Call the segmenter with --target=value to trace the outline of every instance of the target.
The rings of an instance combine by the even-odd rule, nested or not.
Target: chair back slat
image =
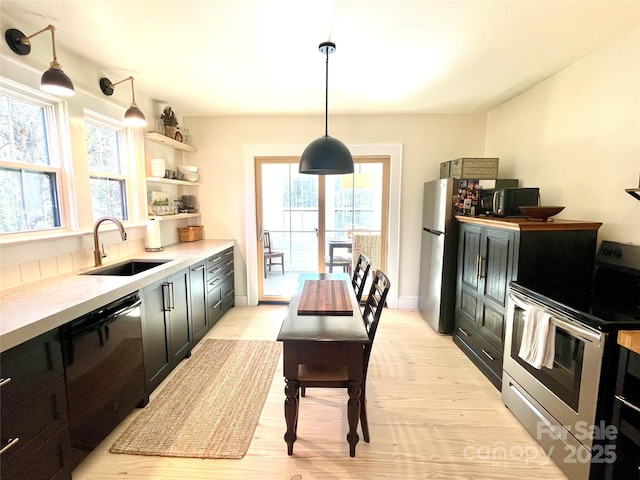
[[[363,315],[366,329],[371,343],[365,349],[365,372],[366,372],[380,318],[384,307],[386,303],[386,299],[390,286],[390,282],[387,276],[382,271],[377,270],[373,276],[373,280],[366,303]]]
[[[264,231],[263,234],[263,240],[264,250],[268,252],[269,253],[271,253],[271,247],[270,234],[268,231]]]
[[[360,303],[368,276],[371,265],[369,258],[363,254],[359,254],[358,260],[355,268],[353,274],[352,280],[352,284],[358,303]]]

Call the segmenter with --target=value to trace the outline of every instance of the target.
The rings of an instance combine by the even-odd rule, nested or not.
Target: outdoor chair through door
[[[264,254],[263,252],[264,260],[264,277],[267,278],[267,266],[270,272],[273,265],[280,265],[282,269],[282,273],[284,276],[284,252],[274,251],[272,249],[272,245],[270,236],[270,232],[264,230],[263,236]],[[277,260],[281,260],[278,262]]]

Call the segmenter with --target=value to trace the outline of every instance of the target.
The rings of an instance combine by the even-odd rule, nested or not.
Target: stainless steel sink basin
[[[135,275],[161,265],[172,260],[167,259],[157,260],[146,260],[131,260],[121,263],[101,268],[100,269],[85,273],[84,275],[129,276]]]

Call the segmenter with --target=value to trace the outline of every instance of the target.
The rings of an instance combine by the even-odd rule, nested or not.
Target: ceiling
[[[64,51],[69,50],[96,65],[114,82],[133,74],[137,92],[172,105],[179,115],[311,114],[323,113],[325,104],[325,56],[318,51],[318,44],[329,39],[337,44],[336,52],[329,56],[329,109],[331,113],[363,114],[438,113],[470,113],[488,111],[640,26],[640,0],[615,1],[449,0],[127,0],[1,0],[0,12],[12,21],[2,28],[15,27],[29,35],[51,23],[55,26],[59,61],[65,67]]]

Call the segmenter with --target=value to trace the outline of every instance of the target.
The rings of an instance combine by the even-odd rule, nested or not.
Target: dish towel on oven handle
[[[539,308],[533,306],[529,306],[525,311],[523,335],[518,356],[538,370],[544,367],[552,369],[555,355],[555,327],[552,321],[551,315]]]

